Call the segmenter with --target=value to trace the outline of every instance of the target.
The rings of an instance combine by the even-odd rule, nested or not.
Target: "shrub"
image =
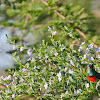
[[[16,69],[8,69],[8,73],[9,75],[5,77],[1,76],[0,79],[0,83],[3,87],[0,93],[1,99],[7,100],[16,100],[25,99],[26,96],[31,96],[35,99],[56,100],[60,99],[64,100],[71,99],[81,100],[86,99],[90,96],[96,94],[100,97],[99,86],[99,81],[96,83],[91,83],[87,78],[87,74],[86,69],[88,65],[92,63],[96,63],[95,68],[99,73],[100,69],[99,65],[100,66],[99,62],[100,58],[99,51],[100,53],[100,48],[98,48],[88,39],[84,33],[79,30],[79,28],[82,30],[87,31],[88,29],[87,25],[88,21],[86,20],[90,17],[84,15],[84,9],[77,6],[69,5],[64,2],[59,2],[56,0],[51,0],[47,3],[46,1],[42,0],[31,0],[29,3],[29,0],[3,0],[3,5],[1,6],[2,9],[0,13],[6,16],[5,18],[1,23],[2,27],[8,26],[21,31],[21,35],[14,34],[11,39],[7,36],[9,43],[13,45],[15,49],[11,53],[13,54],[16,65]],[[43,34],[39,40],[43,42],[39,46],[39,42],[33,45],[26,45],[25,37],[29,33],[39,33]],[[2,8],[4,6],[6,8]],[[6,12],[5,14],[2,12]],[[12,21],[9,19],[13,19]]]
[[[96,66],[95,67],[99,70],[100,70],[99,65],[99,60],[98,56],[96,52],[99,52],[100,50],[93,47],[93,45],[91,44],[87,46],[85,42],[83,42],[76,48],[72,45],[68,47],[63,44],[58,40],[55,41],[55,35],[58,34],[55,30],[49,27],[49,30],[51,33],[49,37],[51,41],[52,45],[48,47],[48,42],[45,42],[45,40],[42,41],[42,43],[39,48],[31,47],[33,48],[24,47],[18,46],[18,51],[16,52],[21,52],[28,51],[26,52],[29,56],[29,58],[25,64],[22,64],[22,62],[18,56],[16,59],[16,53],[12,54],[15,56],[14,58],[16,62],[19,66],[19,70],[9,70],[10,75],[4,78],[2,76],[0,79],[0,83],[6,86],[7,88],[8,89],[1,90],[1,98],[4,99],[19,99],[23,98],[24,95],[32,96],[32,95],[36,97],[38,99],[43,98],[47,100],[48,99],[58,99],[60,98],[64,100],[69,99],[85,99],[90,96],[97,93],[100,95],[99,92],[97,84],[89,82],[87,79],[87,77],[86,73],[83,68],[84,68],[92,62],[96,62]],[[73,36],[74,32],[69,32],[71,33],[66,33],[66,35],[69,35],[78,41],[80,41],[80,40]],[[36,56],[34,59],[32,56],[33,52],[34,54],[35,52]]]

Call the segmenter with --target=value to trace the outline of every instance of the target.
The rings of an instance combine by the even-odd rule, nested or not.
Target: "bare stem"
[[[86,38],[87,37],[84,32],[80,31],[77,27],[76,30],[83,38]],[[58,14],[57,15],[63,19],[67,18],[61,14],[56,10],[54,10],[54,13]],[[44,0],[40,0],[43,4],[48,5],[48,3]],[[94,45],[94,47],[99,47],[95,44],[90,40],[89,41],[90,43]],[[52,7],[49,6],[48,8],[50,9]]]

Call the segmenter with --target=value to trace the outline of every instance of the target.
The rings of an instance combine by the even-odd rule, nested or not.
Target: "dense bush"
[[[99,83],[100,81],[97,81],[97,83],[93,83],[88,80],[87,77],[87,73],[85,69],[86,69],[88,65],[92,63],[96,63],[95,68],[99,73],[100,69],[100,63],[99,65],[100,58],[99,51],[100,53],[100,48],[94,47],[92,42],[88,43],[88,39],[84,40],[76,30],[76,29],[81,28],[79,27],[83,28],[87,26],[87,20],[85,19],[89,18],[83,14],[84,10],[79,7],[75,7],[71,5],[63,4],[60,2],[50,0],[47,5],[46,2],[43,4],[39,1],[43,1],[45,0],[36,1],[32,0],[30,3],[29,0],[25,0],[19,1],[21,0],[15,0],[11,2],[8,0],[8,1],[3,3],[9,8],[7,9],[6,9],[6,14],[8,17],[8,19],[5,19],[7,21],[2,21],[1,25],[4,26],[11,26],[20,30],[21,30],[22,34],[16,37],[16,33],[10,40],[8,36],[7,36],[9,43],[13,45],[14,49],[11,53],[13,54],[15,62],[16,62],[16,68],[14,69],[8,69],[9,76],[5,77],[1,76],[0,79],[0,84],[5,86],[5,88],[1,89],[1,98],[5,100],[8,99],[8,100],[12,99],[17,100],[23,99],[26,96],[33,96],[34,99],[38,99],[42,100],[42,98],[46,100],[56,100],[60,99],[64,100],[71,99],[82,100],[86,99],[90,96],[96,94],[100,97]],[[42,32],[43,36],[41,39],[42,43],[37,45],[37,43],[33,45],[25,45],[24,37],[25,37],[29,32],[34,33]],[[37,26],[41,24],[38,29],[34,29],[33,27]],[[13,18],[13,22],[7,20]],[[4,9],[0,12],[2,13],[5,9]],[[47,9],[47,7],[49,9],[49,13]],[[60,15],[63,14],[64,16]],[[43,5],[46,4],[46,6]],[[66,16],[68,17],[63,17]],[[21,43],[20,45],[18,44]]]
[[[26,47],[22,47],[18,46],[18,52],[22,52],[27,51],[28,56],[29,54],[29,59],[27,59],[27,63],[24,64],[24,65],[20,62],[23,62],[17,57],[14,58],[16,62],[19,66],[19,70],[11,71],[9,68],[10,75],[4,78],[2,76],[0,79],[0,83],[6,86],[8,88],[6,89],[1,91],[1,98],[5,99],[16,98],[16,99],[20,98],[24,95],[34,95],[37,99],[44,98],[47,100],[48,99],[57,99],[61,98],[66,100],[66,98],[73,99],[85,99],[91,95],[98,93],[99,95],[98,84],[89,82],[87,79],[87,77],[86,73],[83,68],[84,68],[92,62],[96,62],[96,66],[97,70],[100,70],[99,65],[100,67],[98,60],[99,62],[100,56],[99,58],[100,55],[97,55],[97,52],[100,52],[100,49],[98,49],[94,48],[92,44],[88,45],[88,47],[87,47],[85,42],[82,42],[80,46],[78,46],[78,49],[76,49],[72,46],[67,47],[58,40],[55,40],[55,35],[58,34],[55,30],[49,27],[49,30],[51,33],[49,37],[52,43],[51,47],[47,45],[49,44],[43,40],[42,43],[39,48],[36,49],[35,47],[31,48]],[[72,38],[76,38],[73,36],[74,32],[69,32],[71,33],[66,33],[66,35],[70,35]],[[36,57],[34,59],[32,56],[33,53],[36,53]],[[16,52],[12,55],[16,56]],[[79,40],[78,38],[78,40],[76,39],[78,42]]]

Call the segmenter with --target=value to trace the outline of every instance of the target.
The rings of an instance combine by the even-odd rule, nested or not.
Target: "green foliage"
[[[1,22],[0,26],[4,27],[8,26],[18,30],[20,30],[20,35],[13,34],[12,38],[10,40],[8,36],[7,36],[9,43],[17,47],[12,52],[8,52],[13,54],[16,65],[15,65],[17,68],[11,70],[9,69],[8,71],[10,75],[6,77],[0,77],[0,84],[6,85],[7,89],[1,89],[1,98],[5,100],[9,99],[13,100],[20,100],[24,98],[24,96],[32,96],[36,99],[44,98],[46,100],[55,100],[59,99],[64,100],[68,99],[72,100],[76,99],[77,100],[86,99],[90,96],[96,94],[100,95],[98,87],[99,87],[99,81],[96,83],[92,83],[87,80],[87,73],[83,70],[91,63],[96,63],[95,67],[99,73],[100,69],[99,65],[100,66],[99,62],[100,58],[99,56],[100,48],[96,48],[91,44],[87,43],[88,38],[86,39],[86,43],[82,38],[74,29],[79,28],[86,31],[89,30],[88,25],[88,20],[89,16],[85,16],[84,11],[84,9],[79,6],[74,5],[70,4],[67,4],[67,2],[61,2],[57,0],[48,0],[48,4],[44,5],[41,1],[42,0],[33,1],[35,0],[3,0],[1,3],[0,8],[1,6],[0,14],[5,17],[4,18]],[[39,41],[38,41],[33,45],[23,45],[26,44],[25,38],[29,33],[34,34],[38,34],[39,37],[40,35]],[[61,18],[59,14],[57,13],[59,13],[65,16],[64,18]],[[75,40],[75,46],[73,43]]]
[[[48,98],[52,100],[53,99],[60,99],[58,98],[65,99],[85,99],[94,94],[99,93],[99,91],[97,87],[98,85],[95,84],[88,81],[87,78],[86,74],[83,69],[83,67],[84,69],[89,63],[97,61],[96,62],[100,67],[99,62],[97,62],[98,57],[92,45],[89,45],[87,48],[86,44],[82,43],[79,48],[79,49],[74,49],[71,45],[69,48],[65,46],[58,40],[59,41],[55,41],[55,36],[54,32],[56,32],[49,27],[49,30],[52,34],[49,36],[52,44],[52,48],[50,50],[48,44],[43,39],[42,43],[39,48],[35,49],[37,48],[32,49],[31,47],[31,54],[32,56],[33,52],[37,54],[37,55],[34,59],[27,51],[27,55],[28,53],[30,59],[24,64],[21,63],[21,59],[17,56],[16,58],[16,53],[12,54],[14,55],[14,59],[19,66],[19,70],[15,70],[15,71],[8,70],[11,75],[12,73],[12,78],[10,75],[4,78],[2,76],[0,79],[1,80],[0,82],[1,84],[5,84],[7,86],[7,90],[2,90],[1,97],[3,99],[11,99],[15,98],[15,100],[19,97],[20,99],[25,95],[35,96],[38,99],[42,98],[46,99]],[[17,52],[23,52],[27,49],[29,50],[28,47],[23,47],[24,49],[21,51],[21,46],[18,46]],[[76,38],[71,32],[73,39]],[[82,52],[80,49],[79,51],[80,47],[83,47]],[[83,65],[83,64],[87,64],[86,65],[84,68]],[[84,55],[88,56],[85,59]],[[100,69],[98,66],[98,71],[100,71]],[[92,57],[93,55],[94,59],[92,59]],[[94,54],[91,56],[91,53]],[[49,48],[49,52],[48,50]]]
[[[38,0],[35,4],[34,0],[28,0],[26,1],[22,0],[21,3],[19,1],[15,0],[14,1],[10,0],[12,1],[8,1],[16,7],[14,9],[12,5],[6,5],[5,8],[0,11],[2,16],[4,16],[4,22],[3,19],[1,25],[4,26],[9,26],[16,27],[18,29],[24,31],[22,30],[26,31],[24,32],[22,37],[21,40],[25,42],[24,39],[24,38],[30,31],[33,34],[43,34],[43,36],[44,37],[39,39],[39,40],[45,38],[47,41],[47,34],[45,34],[43,33],[47,33],[47,26],[53,26],[60,32],[62,32],[63,26],[67,26],[70,30],[73,30],[78,27],[83,27],[81,26],[85,23],[85,19],[89,18],[87,16],[81,17],[80,17],[82,14],[84,10],[84,9],[79,6],[75,6],[71,4],[67,4],[67,2],[62,2],[62,3],[56,0],[57,1],[52,1],[52,0],[47,3],[49,4],[45,6],[40,0]],[[56,10],[65,16],[67,17],[64,19],[60,18],[55,12],[54,14],[54,10]],[[65,38],[67,37],[63,36],[61,41],[65,40]],[[1,6],[7,4],[4,2],[2,2]],[[18,36],[17,38],[17,42],[20,41]],[[51,6],[50,10],[49,8],[48,10],[48,6]],[[61,39],[59,35],[58,39]],[[4,11],[5,13],[5,14],[3,13]],[[8,21],[11,20],[13,21]]]

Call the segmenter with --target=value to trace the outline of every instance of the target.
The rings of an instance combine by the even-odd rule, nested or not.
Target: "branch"
[[[31,19],[31,16],[30,15],[26,15],[24,26],[25,28],[27,24],[29,19]]]
[[[37,2],[37,0],[34,1]]]
[[[56,10],[54,10],[55,13],[63,19],[66,19],[64,18],[66,17],[61,14]]]
[[[48,5],[48,3],[44,0],[40,0],[43,4]]]
[[[4,85],[0,85],[0,89],[6,89],[8,88]]]
[[[83,32],[78,29],[75,30],[79,33],[85,38],[87,37]]]
[[[76,31],[84,38],[88,37],[84,34],[86,33],[84,33],[77,28]],[[55,13],[60,17],[63,19],[67,18],[61,14],[56,10],[54,10],[54,14]],[[48,3],[44,0],[40,0],[43,4],[48,5]],[[90,40],[89,41],[90,43],[94,45],[94,47],[98,48],[96,47],[99,47]],[[50,9],[52,7],[49,6],[48,8]]]

